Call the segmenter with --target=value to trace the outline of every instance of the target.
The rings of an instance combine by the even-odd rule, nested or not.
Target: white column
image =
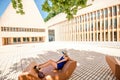
[[[47,26],[45,30],[47,31],[45,31],[46,37],[45,38],[45,42],[48,42],[49,40],[48,32],[48,28]]]
[[[2,46],[2,37],[0,37],[0,46]]]
[[[110,10],[111,9],[107,8],[108,12],[107,17],[108,15],[108,41],[110,41],[110,29],[111,25],[110,21],[111,21],[109,14],[110,14]]]
[[[120,40],[119,41],[119,36],[120,32],[119,34],[120,29],[119,31],[120,24],[119,21],[120,23],[119,18],[119,5],[115,6],[117,7],[117,42],[119,42]]]

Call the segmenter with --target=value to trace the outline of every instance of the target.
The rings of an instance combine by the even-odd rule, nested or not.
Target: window
[[[102,19],[102,29],[104,29],[104,21]]]
[[[110,12],[109,16],[112,16],[112,7],[110,7]]]
[[[6,31],[6,27],[4,27],[4,31]]]
[[[98,22],[98,30],[100,30],[100,22]]]
[[[101,15],[102,13],[101,17],[103,18],[104,14],[104,10],[101,10]]]
[[[112,18],[110,21],[110,26],[112,26]]]
[[[84,14],[82,17],[82,21],[84,22]]]
[[[114,41],[117,41],[117,32],[114,32]]]
[[[34,41],[34,37],[32,37],[32,41]]]
[[[82,19],[81,20],[81,15],[80,18],[80,23]]]
[[[17,39],[15,38],[13,38],[13,42],[16,43],[17,41]]]
[[[37,37],[35,37],[34,40],[37,41]]]
[[[96,19],[96,12],[94,12],[94,19]]]
[[[91,29],[93,32],[93,23],[91,23]]]
[[[119,6],[119,15],[120,13],[120,4]]]
[[[88,31],[90,31],[90,26],[89,22],[87,27]]]
[[[89,13],[87,16],[87,17],[89,21]]]
[[[92,38],[92,42],[93,40],[93,32],[91,36]]]
[[[41,39],[43,38],[39,37],[39,41],[43,40]]]
[[[108,40],[108,32],[105,33],[106,39],[107,42]]]
[[[116,16],[117,14],[117,7],[115,5],[113,8],[113,15]]]
[[[105,20],[105,29],[108,29],[108,20]]]
[[[29,42],[29,38],[27,36],[27,42]]]
[[[4,29],[4,27],[1,27],[1,31],[5,30]]]
[[[106,7],[105,12],[105,17],[109,16],[108,15],[108,11]]]
[[[87,15],[85,15],[85,21],[87,21]]]
[[[86,35],[86,42],[87,40],[87,33]]]
[[[80,25],[80,30],[82,33],[82,25]]]
[[[97,17],[99,20],[100,16],[100,11],[97,11]]]
[[[87,22],[85,25],[85,31],[87,31]]]
[[[114,21],[114,28],[117,28],[117,18],[115,18]]]
[[[21,38],[18,38],[18,42],[21,42]]]
[[[23,40],[25,43],[27,41],[25,37],[24,36]]]
[[[91,13],[91,20],[93,20],[93,13]]]

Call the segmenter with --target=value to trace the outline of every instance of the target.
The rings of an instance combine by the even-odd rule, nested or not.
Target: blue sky
[[[3,13],[7,7],[11,0],[0,0],[0,15],[1,17]],[[42,6],[41,6],[45,0],[34,0],[39,10],[39,12],[40,12],[42,17],[45,18],[47,15],[47,13],[43,11],[42,10]]]

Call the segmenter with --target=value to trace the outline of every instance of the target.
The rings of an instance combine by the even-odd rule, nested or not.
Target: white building
[[[16,14],[16,10],[14,9],[13,8],[11,2],[9,5],[2,16],[1,15],[0,22],[0,46],[3,45],[20,44],[27,43],[44,42],[45,42],[46,37],[46,33],[45,24],[42,17],[41,18],[41,14],[40,14],[34,1],[35,0],[22,0],[23,6],[25,13],[25,15]]]
[[[53,30],[55,31],[54,36],[55,34],[55,41],[85,41],[104,42],[119,42],[120,40],[120,0],[103,0],[105,1],[97,0],[88,0],[90,1],[89,4],[93,4],[88,6],[89,7],[79,9],[77,13],[72,20],[68,21],[66,18],[66,15],[63,13],[61,13],[50,19],[46,24],[48,28],[48,30]]]

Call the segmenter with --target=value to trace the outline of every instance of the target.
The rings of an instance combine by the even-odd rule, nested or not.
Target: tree
[[[78,10],[78,8],[82,8],[87,6],[86,5],[87,0],[45,0],[43,4],[42,5],[42,10],[48,12],[48,16],[44,19],[46,21],[50,19],[52,17],[60,13],[64,13],[68,15],[65,17],[69,20],[73,18],[74,14],[75,16]],[[12,0],[13,9],[14,8],[15,8],[17,13],[24,14],[25,12],[23,10],[23,6],[21,2],[23,1],[21,0]]]
[[[22,0],[10,0],[12,1],[12,5],[15,10],[16,8],[16,13],[21,14],[22,15],[26,13],[23,11],[23,7]]]
[[[81,8],[87,7],[86,6],[86,4],[87,0],[45,0],[44,4],[42,6],[42,10],[43,10],[49,13],[47,17],[46,16],[47,21],[50,17],[51,19],[51,14],[56,14],[52,16],[54,16],[60,13],[64,13],[68,15],[65,17],[69,20],[73,18],[74,14],[75,16],[78,10],[78,8],[82,7]]]

